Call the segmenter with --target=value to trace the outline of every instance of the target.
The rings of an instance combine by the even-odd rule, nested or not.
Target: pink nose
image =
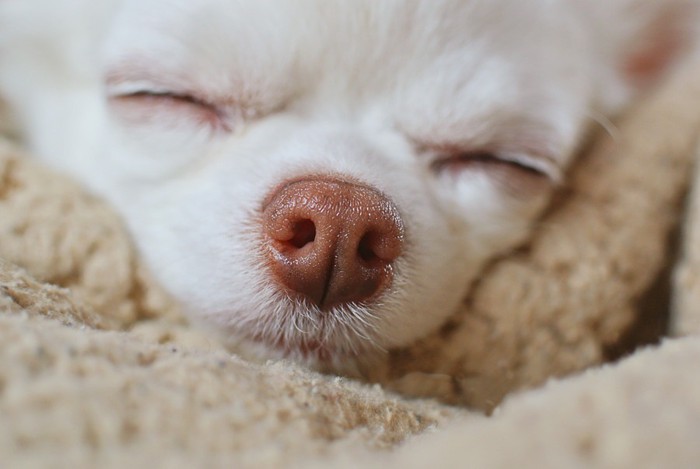
[[[290,292],[299,295],[323,310],[347,303],[360,303],[376,297],[390,285],[393,275],[392,264],[402,253],[404,233],[403,223],[396,207],[388,198],[375,189],[353,182],[326,176],[314,176],[307,179],[295,180],[281,187],[267,198],[263,211],[263,228],[268,245],[271,270],[277,281]]]

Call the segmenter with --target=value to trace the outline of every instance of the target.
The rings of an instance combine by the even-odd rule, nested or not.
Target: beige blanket
[[[695,191],[684,213],[684,195],[692,179],[700,117],[700,71],[687,69],[643,102],[609,132],[598,132],[548,215],[542,220],[531,243],[492,265],[448,324],[417,345],[391,352],[363,372],[366,383],[313,373],[288,363],[248,364],[187,324],[166,294],[152,281],[116,217],[109,208],[66,179],[38,165],[8,143],[0,147],[0,467],[168,467],[317,466],[484,467],[700,467],[700,338],[671,339],[611,366],[595,367],[659,337],[667,316],[663,274],[674,260],[670,245],[683,214],[687,212],[679,272],[673,293],[673,327],[686,335],[700,332],[699,292],[700,191]],[[496,409],[490,418],[476,411]]]

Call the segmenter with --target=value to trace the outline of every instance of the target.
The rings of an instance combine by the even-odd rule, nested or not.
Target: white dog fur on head
[[[688,0],[285,0],[268,1],[248,0],[52,0],[10,1],[0,1],[0,92],[9,103],[32,150],[48,163],[75,176],[117,206],[153,271],[196,319],[265,355],[289,356],[322,366],[339,367],[348,359],[408,343],[435,329],[453,312],[486,261],[520,243],[563,176],[588,122],[609,116],[674,63],[690,43],[696,1]],[[402,254],[391,262],[391,279],[381,293],[364,301],[347,301],[325,311],[283,288],[269,270],[261,206],[279,184],[320,175],[356,182],[385,197],[401,216]]]

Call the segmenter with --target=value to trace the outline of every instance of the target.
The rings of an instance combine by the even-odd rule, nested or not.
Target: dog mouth
[[[376,313],[366,305],[335,307],[328,311],[323,311],[303,301],[291,301],[287,299],[283,308],[275,308],[267,314],[259,315],[253,323],[239,324],[238,335],[246,342],[254,346],[262,355],[273,356],[308,363],[329,364],[334,362],[353,359],[381,348],[379,331],[381,330]]]
[[[247,340],[264,348],[275,352],[285,359],[290,359],[327,364],[337,359],[350,358],[354,358],[358,356],[358,352],[346,350],[344,348],[319,339],[309,338],[303,338],[294,340],[290,340],[282,337],[271,339],[260,334],[247,335]]]

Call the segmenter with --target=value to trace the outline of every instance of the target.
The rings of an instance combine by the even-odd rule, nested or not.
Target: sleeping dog
[[[591,121],[603,122],[690,51],[696,6],[693,0],[177,0],[0,0],[0,94],[7,100],[30,149],[51,166],[70,174],[118,208],[151,269],[194,318],[254,355],[290,357],[318,367],[341,368],[346,361],[407,344],[439,327],[454,310],[487,261],[523,242],[569,165],[578,143]]]

